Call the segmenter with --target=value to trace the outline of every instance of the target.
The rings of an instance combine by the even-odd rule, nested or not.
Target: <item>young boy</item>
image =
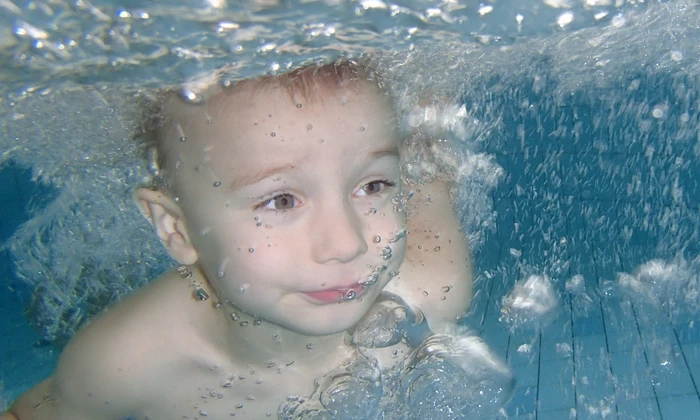
[[[382,290],[390,291],[422,311],[433,329],[452,322],[467,309],[471,296],[471,264],[467,243],[453,212],[445,184],[439,181],[411,187],[402,184],[400,161],[402,143],[391,103],[364,66],[346,60],[330,65],[300,69],[284,75],[239,82],[230,87],[217,86],[201,101],[188,101],[176,94],[165,95],[161,112],[162,124],[154,131],[162,189],[138,188],[134,199],[172,257],[182,265],[103,313],[75,336],[65,349],[55,374],[18,399],[2,419],[110,419],[255,418],[276,417],[278,408],[290,395],[309,396],[314,390],[314,380],[338,366],[354,352],[344,336],[368,311]],[[407,349],[401,344],[372,353],[384,368],[394,364]],[[415,193],[403,210],[402,201],[409,189]]]

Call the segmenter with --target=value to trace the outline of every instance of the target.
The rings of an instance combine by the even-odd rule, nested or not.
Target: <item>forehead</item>
[[[174,150],[181,160],[213,163],[223,157],[228,158],[229,166],[247,164],[251,160],[269,159],[282,155],[295,155],[307,153],[311,147],[323,144],[327,152],[336,150],[338,145],[347,153],[351,149],[386,148],[396,143],[398,136],[396,132],[397,125],[391,101],[371,82],[359,81],[352,86],[331,90],[311,98],[294,96],[281,87],[269,87],[258,89],[247,87],[220,91],[203,105],[189,105],[174,97],[165,107],[167,118],[165,140]],[[185,142],[175,140],[186,137]]]

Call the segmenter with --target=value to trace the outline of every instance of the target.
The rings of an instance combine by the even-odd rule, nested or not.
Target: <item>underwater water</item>
[[[225,65],[229,79],[279,71],[324,57],[378,51],[377,64],[387,73],[406,124],[416,120],[412,110],[423,90],[454,98],[456,107],[418,121],[451,129],[450,146],[443,151],[456,160],[463,186],[457,194],[457,208],[473,244],[476,282],[473,306],[462,322],[512,368],[516,382],[512,397],[497,417],[548,419],[682,419],[700,416],[700,276],[700,11],[696,1],[549,0],[543,1],[397,1],[324,1],[172,2],[0,2],[0,82],[0,145],[3,167],[0,173],[2,262],[0,373],[0,408],[52,371],[59,351],[43,338],[62,338],[108,302],[142,285],[138,279],[152,278],[169,263],[128,200],[130,188],[147,176],[137,149],[128,141],[133,125],[132,95],[140,89],[182,83]],[[104,250],[105,237],[117,243],[140,243],[138,250]],[[28,302],[39,329],[31,329],[22,311]]]

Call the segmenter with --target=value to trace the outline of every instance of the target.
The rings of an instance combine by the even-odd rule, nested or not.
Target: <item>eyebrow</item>
[[[232,191],[255,184],[265,179],[280,173],[288,172],[295,169],[304,162],[304,158],[298,162],[290,163],[275,167],[263,168],[258,171],[245,174],[235,179],[229,184],[228,189]],[[400,156],[398,147],[394,146],[392,147],[386,148],[370,151],[372,152],[367,153],[365,160],[368,161],[376,160],[385,157],[395,157],[398,159]]]

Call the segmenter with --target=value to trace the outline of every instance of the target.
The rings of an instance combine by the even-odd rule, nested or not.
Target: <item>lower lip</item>
[[[338,289],[326,290],[315,292],[309,292],[303,293],[307,296],[311,298],[316,301],[324,303],[337,303],[343,301],[343,296],[346,295],[349,290],[353,290],[356,294],[352,300],[356,300],[358,298],[364,293],[365,289],[358,285],[357,287],[353,287],[348,289]]]

